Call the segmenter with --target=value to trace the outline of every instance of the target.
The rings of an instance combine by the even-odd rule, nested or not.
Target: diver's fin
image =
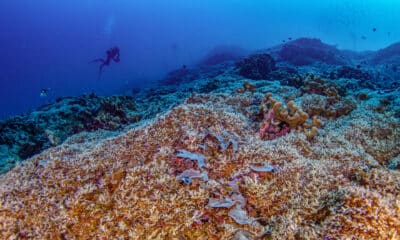
[[[100,65],[99,69],[98,80],[102,79],[101,78],[101,75],[103,70],[104,64],[103,64],[101,65]]]
[[[100,59],[96,59],[89,62],[89,63],[93,63],[98,62],[104,63],[106,61],[104,59],[98,58]]]

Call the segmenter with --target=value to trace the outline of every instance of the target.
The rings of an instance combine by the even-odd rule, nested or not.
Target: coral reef
[[[350,238],[355,236],[393,238],[400,234],[399,209],[399,172],[390,172],[379,167],[376,173],[369,172],[362,175],[363,182],[353,176],[370,163],[359,152],[358,145],[330,134],[322,138],[316,137],[316,144],[310,145],[302,135],[290,134],[273,142],[261,141],[254,137],[250,123],[245,116],[217,106],[211,107],[210,102],[180,105],[152,123],[134,129],[96,145],[90,152],[80,149],[80,139],[72,139],[61,146],[47,150],[0,177],[0,197],[4,200],[0,206],[1,238],[89,238],[98,237],[141,238],[230,239],[239,235],[251,238],[266,237],[275,239],[292,238],[318,239],[325,238]],[[179,148],[206,158],[205,167],[200,169],[194,161],[175,157]],[[253,171],[254,166],[274,166],[274,171]],[[190,181],[183,181],[182,177],[189,177]],[[342,152],[343,144],[347,150]],[[351,126],[354,130],[360,127]]]
[[[309,115],[294,105],[294,101],[289,101],[287,104],[287,108],[282,106],[282,102],[277,101],[273,98],[271,93],[267,93],[260,108],[260,115],[263,115],[263,119],[261,124],[261,128],[259,132],[261,139],[269,140],[277,138],[285,135],[289,133],[291,129],[298,130],[303,130],[308,139],[312,139],[318,132],[317,128],[322,126],[322,122],[314,115],[313,119],[311,120],[311,124],[307,123],[308,118],[309,120]]]
[[[275,65],[275,60],[268,54],[254,54],[242,60],[236,64],[237,67],[240,75],[246,78],[253,79],[253,80],[268,79],[268,75],[276,68]]]
[[[352,142],[359,144],[372,156],[380,163],[384,165],[389,165],[391,159],[399,155],[400,153],[400,135],[399,131],[400,123],[394,119],[383,116],[372,116],[369,118],[365,119],[361,122],[353,121],[350,125],[348,132],[345,136]],[[357,125],[356,131],[350,128],[355,125]]]
[[[229,61],[237,61],[241,58],[247,55],[245,50],[239,47],[235,46],[218,46],[211,50],[204,58],[199,61],[198,65],[201,66],[206,66],[220,64]]]
[[[303,96],[301,105],[303,110],[311,116],[322,116],[332,118],[337,118],[348,114],[356,108],[356,102],[351,98],[345,98],[338,101],[332,103],[328,97],[315,94],[307,94]]]
[[[359,80],[364,82],[373,80],[372,79],[372,76],[367,72],[361,71],[363,70],[358,69],[348,66],[343,66],[339,68],[338,68],[336,72],[331,72],[330,78],[332,79],[341,78],[347,78]]]
[[[391,45],[372,54],[369,61],[373,64],[399,64],[400,60],[400,43],[396,43]]]
[[[193,80],[199,77],[197,73],[193,70],[191,70],[186,68],[188,67],[184,66],[180,69],[179,69],[169,72],[165,78],[160,81],[162,84],[171,85],[178,84],[184,82],[188,82]]]
[[[20,161],[28,158],[52,146],[61,144],[68,136],[84,131],[95,131],[99,129],[113,130],[117,130],[130,123],[138,122],[142,118],[136,111],[135,101],[132,97],[126,96],[122,96],[100,97],[93,94],[78,97],[69,97],[57,99],[56,103],[42,107],[34,112],[20,117],[16,117],[0,123],[0,145],[7,146],[9,153],[8,157],[11,159],[8,164],[0,168],[0,172],[6,171]]]
[[[243,83],[243,87],[241,88],[239,88],[235,91],[238,93],[243,93],[247,91],[254,93],[255,91],[256,86],[254,84],[250,84],[250,83],[246,81]]]
[[[276,79],[280,81],[282,85],[286,85],[296,87],[298,88],[302,86],[303,82],[304,79],[300,76],[296,69],[290,67],[282,66],[278,66],[276,70],[270,73],[270,79]]]
[[[378,74],[386,72],[384,68],[367,68],[374,86],[370,88],[358,79],[360,73],[350,64],[345,65],[355,69],[344,69],[343,76],[329,75],[339,69],[334,60],[342,53],[346,59],[354,55],[354,62],[364,58],[358,55],[344,52],[315,40],[300,39],[293,42],[298,45],[286,63],[271,50],[271,55],[277,60],[276,69],[268,73],[268,77],[253,81],[244,78],[233,63],[220,64],[189,70],[196,73],[195,79],[178,79],[175,85],[157,85],[135,92],[134,96],[100,97],[92,94],[79,97],[60,98],[57,102],[22,116],[0,123],[0,169],[8,171],[0,176],[0,239],[9,239],[399,239],[400,233],[400,99],[400,90],[393,87],[377,88],[384,81]],[[311,63],[292,69],[291,62],[300,53],[305,54],[304,62]],[[249,64],[251,73],[261,74],[257,64]],[[21,157],[28,158],[20,163]]]
[[[340,93],[344,94],[344,89],[339,89],[341,88],[337,85],[313,74],[307,74],[304,78],[303,85],[301,88],[302,93],[315,94],[317,94],[325,96],[329,98],[329,102],[332,103],[337,102],[340,98],[339,92]]]
[[[326,117],[337,118],[348,114],[356,108],[355,101],[350,97],[342,97],[346,94],[344,89],[337,85],[319,77],[316,77],[312,74],[308,74],[305,78],[301,91],[303,95],[302,104],[302,108],[311,116],[322,116]]]
[[[340,58],[340,51],[336,47],[328,45],[323,43],[318,39],[301,38],[296,40],[289,42],[283,45],[280,50],[279,55],[282,59],[282,60],[290,63],[296,66],[310,65],[316,62],[322,62],[328,64],[341,65],[346,63],[345,59]]]

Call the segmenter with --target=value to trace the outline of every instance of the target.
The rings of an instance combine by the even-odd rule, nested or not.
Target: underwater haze
[[[192,66],[214,48],[220,46],[235,46],[250,50],[266,48],[280,43],[283,39],[303,37],[318,38],[341,49],[364,50],[374,50],[382,48],[399,39],[400,2],[395,0],[376,1],[370,0],[328,0],[324,1],[310,0],[295,1],[289,0],[253,0],[249,1],[231,0],[167,0],[121,0],[117,1],[95,0],[44,0],[38,1],[17,0],[0,2],[0,70],[0,119],[32,110],[38,106],[52,102],[58,97],[83,94],[93,92],[100,95],[116,94],[125,89],[135,87],[139,88],[154,82],[163,77],[166,73],[183,65]],[[98,79],[98,64],[88,64],[91,60],[104,57],[106,50],[117,45],[120,49],[121,61],[117,64],[113,63],[105,68],[102,77]],[[47,97],[40,97],[41,88],[48,90]]]
[[[181,240],[214,239],[230,240],[273,239],[400,239],[400,28],[400,0],[84,0],[0,0],[0,239],[177,239]]]

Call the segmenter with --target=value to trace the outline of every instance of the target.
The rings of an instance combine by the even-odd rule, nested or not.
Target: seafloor
[[[400,239],[400,136],[399,131],[400,109],[400,43],[378,51],[359,53],[339,50],[314,39],[298,39],[282,45],[242,57],[228,52],[223,52],[208,56],[196,67],[179,69],[169,74],[158,86],[140,91],[133,89],[129,96],[100,97],[93,94],[76,97],[62,98],[33,112],[0,123],[0,168],[3,173],[0,177],[0,239],[326,239]]]

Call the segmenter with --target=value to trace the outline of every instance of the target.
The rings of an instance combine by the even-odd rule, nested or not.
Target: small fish
[[[371,30],[374,32],[378,31],[377,30],[375,27]]]
[[[43,98],[48,96],[48,89],[41,89],[40,93],[40,97],[44,97]]]
[[[287,40],[282,40],[283,43],[287,42],[285,41]]]
[[[365,36],[361,36],[362,41],[363,40],[366,40],[368,38]]]
[[[288,40],[292,40],[292,37],[289,37]]]

